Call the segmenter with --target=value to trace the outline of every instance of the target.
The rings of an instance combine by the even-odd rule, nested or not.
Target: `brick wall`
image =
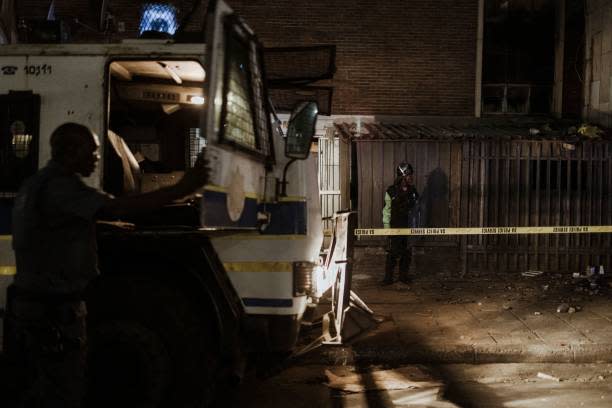
[[[475,71],[478,0],[313,0],[306,2],[290,0],[230,0],[229,4],[250,23],[266,47],[333,44],[337,46],[337,72],[331,85],[335,87],[333,106],[333,114],[414,115],[472,116],[474,108]],[[135,37],[137,30],[139,5],[127,0],[109,1],[117,21],[125,21],[125,34],[113,35],[112,39],[122,36]],[[89,9],[92,0],[56,0],[57,16],[78,16],[87,24],[96,26],[95,13]],[[100,40],[100,36],[81,27],[73,27],[74,40]],[[48,5],[48,1],[27,0],[19,5],[18,13],[25,15],[35,9],[25,4],[43,4]],[[173,2],[181,9],[189,9],[192,3],[186,0]],[[198,27],[199,16],[192,28]]]

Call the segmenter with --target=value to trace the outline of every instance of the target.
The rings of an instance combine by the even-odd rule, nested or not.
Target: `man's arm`
[[[185,197],[189,195],[206,184],[208,180],[209,171],[207,166],[207,162],[201,155],[192,169],[188,170],[183,177],[177,184],[144,194],[115,198],[117,199],[107,200],[96,214],[97,218],[116,218],[135,213],[152,211],[172,202]]]
[[[383,219],[383,224],[384,228],[390,228],[391,211],[392,201],[391,197],[387,191],[385,194],[385,204],[382,211]]]

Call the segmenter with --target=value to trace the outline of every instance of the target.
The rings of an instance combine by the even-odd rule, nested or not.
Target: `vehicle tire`
[[[217,365],[214,329],[205,312],[179,288],[159,279],[141,276],[125,277],[103,277],[93,287],[88,297],[89,318],[88,323],[89,347],[88,376],[89,380],[87,403],[89,407],[143,407],[151,408],[207,406],[214,393]]]

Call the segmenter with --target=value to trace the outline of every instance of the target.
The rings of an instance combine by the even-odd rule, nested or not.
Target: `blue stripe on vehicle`
[[[207,190],[204,192],[203,207],[203,215],[202,220],[205,227],[257,227],[257,200],[253,198],[245,198],[245,202],[243,211],[239,219],[235,222],[230,219],[227,209],[227,193]]]
[[[248,307],[293,307],[293,299],[277,299],[255,298],[242,298],[244,305]]]
[[[282,202],[259,204],[260,211],[270,213],[270,224],[263,230],[263,234],[270,234],[274,235],[285,234],[301,234],[305,235],[307,232],[307,203],[304,201],[280,201]]]

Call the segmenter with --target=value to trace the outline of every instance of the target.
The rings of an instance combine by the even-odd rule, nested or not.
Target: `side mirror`
[[[289,122],[287,132],[285,148],[285,154],[288,158],[297,159],[306,159],[309,154],[313,136],[314,136],[318,112],[318,105],[314,102],[300,102],[293,110]]]

